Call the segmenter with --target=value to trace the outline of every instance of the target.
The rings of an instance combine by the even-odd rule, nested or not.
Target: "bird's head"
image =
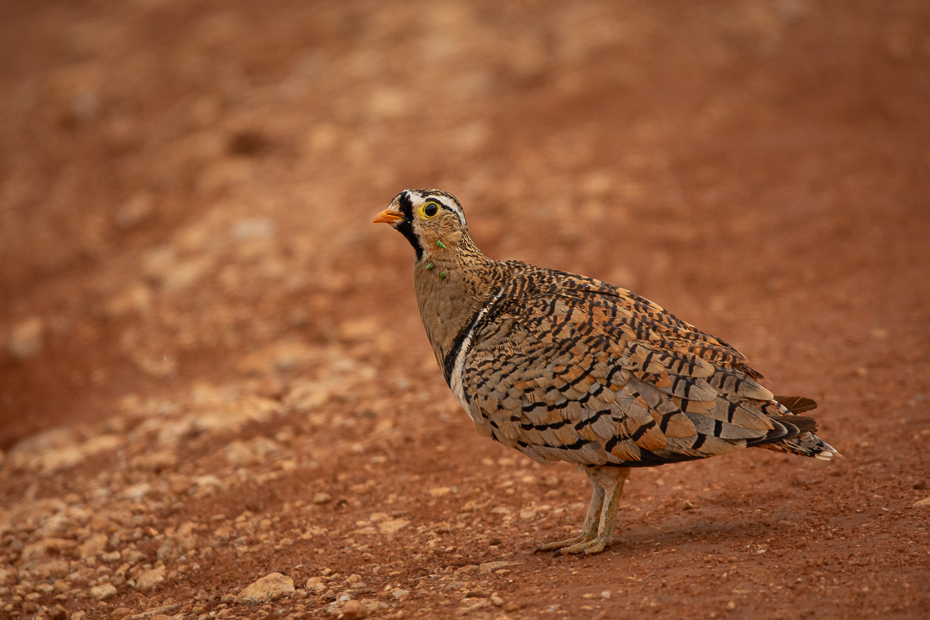
[[[468,239],[466,220],[461,206],[453,195],[445,191],[434,189],[406,189],[398,194],[392,201],[389,207],[374,218],[373,223],[387,223],[403,234],[414,248],[418,259],[438,248],[454,249],[464,239]]]

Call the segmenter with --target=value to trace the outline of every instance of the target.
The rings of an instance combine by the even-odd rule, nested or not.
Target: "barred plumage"
[[[749,367],[745,357],[724,341],[702,332],[635,293],[589,278],[511,261],[498,261],[484,256],[471,241],[462,207],[451,193],[431,190],[403,190],[374,221],[393,224],[415,248],[414,289],[424,326],[446,380],[480,433],[543,463],[559,460],[577,464],[588,476],[595,490],[581,536],[541,546],[566,553],[598,553],[611,539],[620,492],[631,468],[705,458],[753,446],[827,460],[838,452],[815,435],[814,419],[797,415],[817,407],[809,398],[775,396],[758,382],[763,376]]]

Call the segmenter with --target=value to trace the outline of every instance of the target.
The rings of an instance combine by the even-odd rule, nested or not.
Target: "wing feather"
[[[575,463],[644,466],[708,457],[754,445],[779,450],[812,443],[804,437],[813,427],[806,419],[791,414],[813,409],[813,401],[800,397],[776,397],[758,382],[762,375],[750,368],[745,357],[726,343],[700,331],[641,297],[599,282],[557,272],[557,285],[547,286],[535,271],[535,278],[513,282],[507,303],[502,303],[479,324],[462,368],[463,403],[475,421],[489,420],[492,437],[538,460],[561,460]]]

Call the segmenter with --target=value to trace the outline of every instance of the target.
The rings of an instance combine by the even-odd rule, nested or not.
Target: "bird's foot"
[[[560,549],[558,553],[561,555],[574,555],[578,554],[589,555],[600,553],[605,549],[609,541],[607,536],[598,536],[590,540],[582,541],[577,543]]]
[[[564,552],[565,549],[585,544],[590,541],[596,539],[594,532],[589,534],[584,534],[563,540],[542,544],[535,549],[533,553],[552,552]]]

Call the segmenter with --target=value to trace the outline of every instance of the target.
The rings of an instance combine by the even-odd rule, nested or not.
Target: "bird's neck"
[[[468,326],[471,320],[492,298],[503,277],[502,263],[483,255],[465,235],[455,242],[443,241],[425,249],[422,256],[414,265],[414,283],[416,296],[422,320],[440,367],[444,368],[444,362],[454,347],[456,340]]]

